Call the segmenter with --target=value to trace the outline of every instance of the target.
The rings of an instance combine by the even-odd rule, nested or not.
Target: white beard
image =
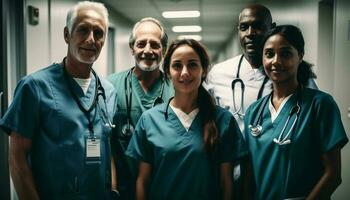
[[[136,64],[136,66],[140,68],[143,72],[144,71],[150,72],[155,70],[161,65],[156,61],[154,61],[151,66],[145,64],[144,61],[137,61]]]

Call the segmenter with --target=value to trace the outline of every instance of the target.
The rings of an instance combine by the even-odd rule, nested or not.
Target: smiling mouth
[[[150,61],[154,61],[157,59],[154,57],[141,57],[140,60]]]
[[[272,70],[271,72],[274,74],[279,74],[283,73],[283,71],[277,70]]]
[[[90,52],[96,52],[96,49],[88,48],[79,48],[82,50]]]
[[[180,84],[188,85],[192,83],[192,80],[183,80],[178,82],[182,83]]]
[[[244,45],[248,48],[253,48],[257,46],[256,43],[250,42],[248,43],[247,43]]]

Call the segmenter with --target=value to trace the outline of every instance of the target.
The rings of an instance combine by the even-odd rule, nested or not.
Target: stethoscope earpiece
[[[105,123],[105,126],[108,126],[112,128],[115,128],[115,125],[110,123]]]
[[[284,141],[280,141],[276,138],[274,138],[273,141],[277,144],[281,146],[286,145],[291,143],[291,141],[292,140],[288,139]]]

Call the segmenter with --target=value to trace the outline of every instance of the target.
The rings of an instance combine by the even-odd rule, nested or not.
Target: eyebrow
[[[280,50],[292,50],[292,47],[290,46],[284,46],[280,48],[278,49]],[[275,48],[272,47],[266,47],[268,48],[264,48],[264,50],[270,50]]]
[[[189,62],[198,62],[200,60],[196,59],[190,59]]]
[[[290,50],[294,49],[290,46],[285,46],[287,47],[281,47],[280,50]]]

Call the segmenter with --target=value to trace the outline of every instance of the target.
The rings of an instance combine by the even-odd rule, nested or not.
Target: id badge
[[[100,164],[101,162],[101,142],[100,137],[96,136],[91,136],[89,135],[85,137],[85,156],[86,164]]]

